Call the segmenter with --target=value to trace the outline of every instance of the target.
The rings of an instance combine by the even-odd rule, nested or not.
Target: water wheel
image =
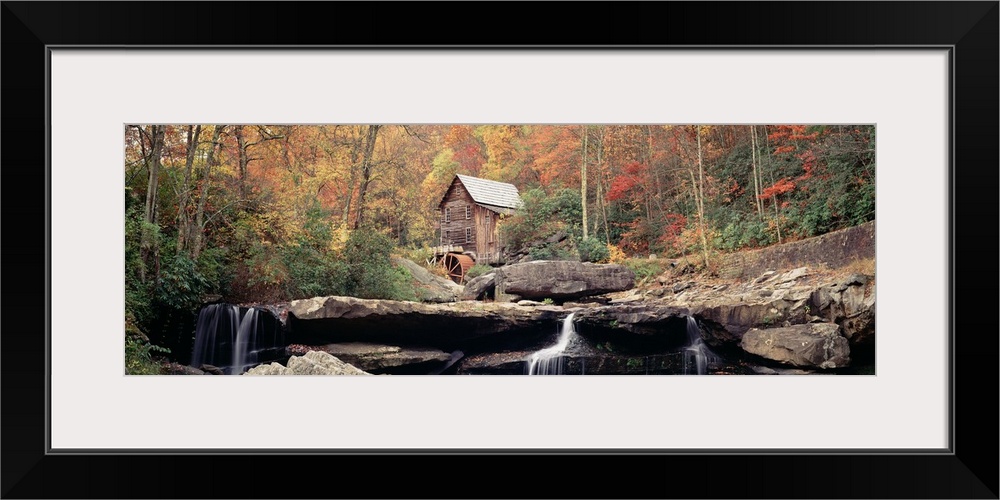
[[[448,273],[451,280],[459,284],[463,284],[465,279],[466,272],[476,263],[470,256],[461,254],[449,253],[444,256],[442,262]]]

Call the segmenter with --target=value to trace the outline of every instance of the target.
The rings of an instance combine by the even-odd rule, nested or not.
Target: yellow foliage
[[[624,263],[628,259],[625,253],[619,246],[612,244],[607,244],[607,248],[609,253],[608,261],[612,263],[620,264]]]

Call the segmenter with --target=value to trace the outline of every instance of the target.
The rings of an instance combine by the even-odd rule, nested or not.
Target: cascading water
[[[572,313],[565,318],[562,324],[560,334],[557,343],[552,346],[533,353],[528,363],[528,375],[557,375],[562,374],[564,365],[562,355],[576,333],[572,322],[575,313]]]
[[[234,345],[231,368],[233,373],[242,374],[245,369],[252,365],[255,365],[257,360],[257,309],[251,308],[245,314],[239,325]]]
[[[262,351],[284,350],[278,324],[273,325],[272,332],[268,333],[266,326],[262,326],[262,316],[258,308],[249,308],[240,319],[240,307],[228,304],[211,304],[206,306],[199,312],[191,361],[191,366],[196,367],[206,364],[215,366],[230,374],[239,374],[258,363]]]
[[[707,365],[711,362],[717,362],[718,358],[704,343],[696,320],[691,316],[687,316],[687,323],[686,328],[688,339],[688,345],[685,349],[684,354],[684,375],[691,374],[689,368],[693,364],[695,369],[695,374],[700,375],[707,375]]]

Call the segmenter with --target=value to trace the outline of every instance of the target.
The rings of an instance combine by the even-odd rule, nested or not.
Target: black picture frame
[[[5,260],[10,268],[38,270],[39,276],[7,277],[2,324],[2,494],[4,498],[148,498],[471,497],[896,498],[998,498],[997,328],[995,324],[998,226],[998,28],[999,2],[678,2],[554,3],[549,11],[533,3],[498,3],[144,2],[2,2],[2,7],[3,133]],[[413,46],[608,46],[609,39],[616,46],[951,47],[953,107],[952,116],[951,308],[953,312],[952,451],[934,454],[774,454],[708,453],[677,455],[623,454],[372,453],[359,455],[143,454],[54,455],[46,453],[46,304],[48,276],[47,191],[47,47],[52,46]],[[583,21],[542,14],[582,8]],[[370,471],[384,479],[374,483],[363,480]],[[330,470],[330,478],[313,476],[314,470]],[[567,464],[572,476],[560,474]]]

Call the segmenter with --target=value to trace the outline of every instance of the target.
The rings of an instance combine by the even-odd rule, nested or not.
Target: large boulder
[[[870,351],[874,349],[875,327],[875,308],[874,277],[860,274],[852,274],[836,280],[812,284],[798,282],[809,274],[800,268],[784,273],[769,272],[752,282],[723,288],[692,286],[673,296],[665,296],[661,302],[685,308],[704,326],[706,342],[714,346],[739,343],[745,333],[752,328],[762,329],[818,322],[835,323],[841,327],[841,334],[849,340],[851,346]]]
[[[812,294],[811,303],[815,308],[818,315],[841,326],[843,334],[850,342],[852,346],[860,346],[873,347],[875,332],[875,300],[874,277],[862,274],[853,274],[835,283],[818,288]]]
[[[370,374],[342,361],[329,353],[318,351],[311,351],[302,356],[291,356],[285,368],[276,362],[269,365],[261,365],[248,370],[244,375],[370,375]]]
[[[478,300],[483,298],[495,289],[495,273],[488,273],[477,277],[467,282],[460,297],[461,300]]]
[[[497,301],[507,296],[516,296],[520,298],[540,300],[547,298],[560,301],[632,289],[635,285],[635,274],[625,266],[614,264],[599,264],[571,261],[533,261],[500,267],[495,271],[496,293]]]
[[[759,329],[755,328],[748,331],[743,335],[740,345],[747,352],[784,364],[799,367],[806,367],[827,369],[844,367],[850,365],[850,347],[847,339],[840,334],[840,327],[833,323],[812,323],[779,328]]]
[[[414,286],[418,299],[423,302],[441,303],[454,302],[463,291],[463,287],[446,278],[435,275],[423,267],[407,259],[393,257],[392,261],[395,265],[406,268],[414,278]]]

